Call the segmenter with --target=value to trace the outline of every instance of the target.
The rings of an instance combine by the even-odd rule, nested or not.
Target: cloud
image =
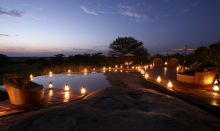
[[[135,18],[135,20],[142,20],[140,19],[145,20],[151,20],[152,19],[149,15],[142,13],[141,13],[137,11],[133,8],[129,6],[120,6],[120,13],[119,11],[120,15],[121,15],[129,17]]]
[[[0,7],[0,15],[5,15],[17,17],[22,17],[23,13],[22,11],[18,10],[11,10],[7,11],[3,9]]]
[[[47,17],[40,16],[36,16],[32,14],[26,13],[24,14],[23,15],[23,16],[28,17],[35,20],[40,21],[48,20],[47,19]]]
[[[9,37],[9,35],[5,34],[0,34],[0,36]]]
[[[99,15],[97,12],[91,9],[86,8],[88,7],[82,6],[81,7],[81,8],[85,13],[97,16],[98,15]]]

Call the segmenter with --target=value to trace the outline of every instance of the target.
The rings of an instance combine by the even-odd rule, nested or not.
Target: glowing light
[[[83,86],[80,90],[80,91],[82,95],[86,94],[87,91],[86,90]]]
[[[212,105],[217,106],[219,105],[217,101],[216,100],[212,100],[211,103]]]
[[[179,67],[176,67],[176,71],[178,72],[179,71]]]
[[[143,70],[141,70],[141,74],[144,75],[145,73],[145,71]]]
[[[146,78],[144,79],[148,79],[149,78],[149,74],[147,72],[144,77]]]
[[[216,79],[214,82],[215,85],[218,84],[218,80]]]
[[[160,76],[157,77],[157,82],[161,82],[162,81]]]
[[[215,85],[214,84],[213,89],[215,92],[219,91],[219,86],[218,85]]]
[[[68,73],[71,73],[71,71],[72,70],[68,69]]]
[[[163,64],[167,65],[169,63],[166,62]]]
[[[144,66],[145,70],[147,69],[147,66]]]
[[[118,68],[118,65],[115,65],[115,68]]]
[[[87,69],[84,69],[84,75],[87,75],[87,71],[88,73]]]
[[[122,64],[120,67],[121,68],[123,68]]]
[[[133,69],[134,69],[133,65],[132,68]]]
[[[111,67],[107,68],[110,70],[108,71],[111,71]]]
[[[167,71],[167,67],[164,67],[164,71]]]
[[[52,77],[53,74],[51,70],[49,73],[49,77]]]
[[[49,94],[48,94],[50,97],[53,96],[53,90],[49,90]]]
[[[167,88],[171,89],[173,86],[173,84],[170,80],[167,84]]]
[[[153,67],[152,63],[151,65],[150,63],[150,69],[154,68]]]
[[[93,67],[93,71],[96,71],[95,67],[94,69]]]
[[[102,70],[103,73],[107,72],[106,71],[106,67],[103,67]]]
[[[30,77],[30,80],[33,80],[33,75],[31,73]]]
[[[65,92],[64,94],[64,98],[63,102],[68,102],[70,98],[70,92]]]
[[[52,89],[53,87],[53,85],[51,81],[49,84],[49,89]]]
[[[123,70],[120,70],[120,72],[123,72]]]
[[[69,91],[70,89],[70,88],[68,84],[66,84],[64,88],[65,91]]]

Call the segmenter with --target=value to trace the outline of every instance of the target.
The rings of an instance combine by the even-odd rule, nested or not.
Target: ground
[[[97,131],[102,130],[106,131],[117,130],[156,130],[179,130],[177,131],[186,130],[210,130],[220,130],[220,120],[206,112],[179,99],[159,93],[152,89],[148,89],[141,81],[138,75],[130,73],[108,73],[107,77],[112,84],[112,87],[97,91],[89,95],[82,100],[75,101],[70,103],[39,110],[0,118],[0,131],[15,130],[32,131],[39,130],[37,131],[54,130],[86,130],[84,131],[91,130]]]

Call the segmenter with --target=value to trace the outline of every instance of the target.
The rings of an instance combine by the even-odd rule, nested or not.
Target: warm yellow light
[[[66,84],[64,88],[65,91],[69,91],[70,89],[70,88],[68,84]]]
[[[163,64],[167,65],[169,63],[166,62]]]
[[[68,102],[70,98],[70,91],[69,93],[68,91],[64,93],[64,98],[63,102]]]
[[[123,68],[122,64],[120,67]]]
[[[72,70],[68,69],[68,73],[71,73],[71,71]]]
[[[118,65],[115,65],[115,68],[118,68]]]
[[[167,84],[167,86],[170,90],[173,86],[173,84],[170,80]]]
[[[33,75],[31,73],[30,77],[30,80],[33,80]]]
[[[162,81],[160,76],[157,77],[157,82],[161,82]]]
[[[215,85],[218,84],[218,80],[216,79],[214,82]]]
[[[179,67],[177,67],[176,69],[177,73],[179,71]]]
[[[83,86],[80,91],[82,95],[86,94],[87,91],[86,90]]]
[[[213,89],[215,92],[219,91],[219,86],[218,85],[215,85],[214,84]]]
[[[144,77],[146,78],[144,79],[148,79],[149,77],[148,73],[146,73]]]
[[[123,72],[123,70],[120,70],[120,72]]]
[[[51,81],[49,84],[49,89],[52,89],[53,87],[53,85]]]
[[[154,68],[153,67],[152,63],[151,65],[150,63],[150,69]]]
[[[87,71],[88,73],[87,69],[84,69],[84,75],[87,75]]]
[[[167,71],[167,67],[164,67],[164,71]]]
[[[51,70],[49,73],[50,78],[51,77],[52,77],[53,74]]]
[[[141,74],[144,75],[145,73],[145,71],[143,70],[141,70]]]
[[[53,90],[49,90],[49,96],[53,96]]]
[[[133,65],[132,68],[133,69],[134,69]]]

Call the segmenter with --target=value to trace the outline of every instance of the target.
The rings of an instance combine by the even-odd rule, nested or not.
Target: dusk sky
[[[145,46],[151,54],[168,52],[172,52],[177,48],[181,48],[186,45],[189,47],[195,48],[201,46],[205,46],[211,43],[220,41],[220,0],[0,0],[0,54],[5,54],[11,56],[51,56],[58,53],[62,53],[68,56],[69,55],[79,53],[93,53],[98,51],[107,52],[109,44],[118,37],[131,36],[138,40],[143,42]]]

